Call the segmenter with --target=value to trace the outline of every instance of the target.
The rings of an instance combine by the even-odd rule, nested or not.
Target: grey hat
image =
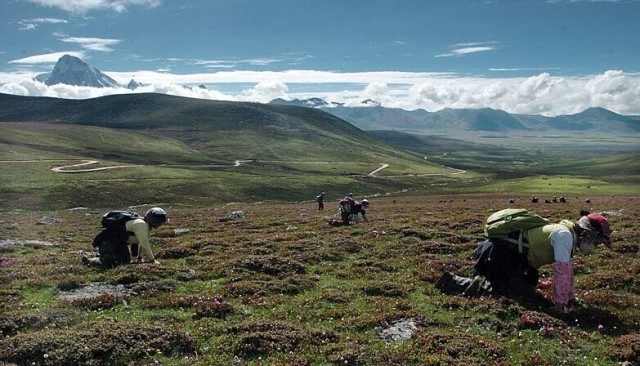
[[[149,209],[145,215],[144,220],[153,225],[157,226],[162,224],[168,221],[167,215],[165,210],[159,207],[154,207],[150,209]]]

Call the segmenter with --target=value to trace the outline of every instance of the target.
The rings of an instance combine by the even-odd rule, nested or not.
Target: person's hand
[[[578,297],[576,297],[572,300],[570,300],[568,305],[572,308],[577,309],[581,308],[585,308],[587,306],[582,302],[580,301]]]
[[[558,303],[555,303],[554,305],[554,309],[560,312],[565,312],[567,307],[566,306],[566,305]]]

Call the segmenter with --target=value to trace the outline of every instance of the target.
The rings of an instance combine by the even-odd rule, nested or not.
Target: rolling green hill
[[[347,192],[355,192],[360,198],[392,194],[433,194],[482,191],[484,186],[501,187],[501,182],[512,181],[509,189],[562,194],[557,187],[571,187],[571,183],[551,186],[546,179],[532,179],[549,175],[575,176],[577,185],[587,190],[591,179],[605,191],[638,193],[638,152],[616,154],[609,140],[589,140],[590,152],[574,153],[570,144],[558,144],[557,150],[477,143],[447,138],[387,131],[367,133],[336,117],[317,109],[294,106],[202,100],[155,94],[117,95],[85,100],[25,97],[0,94],[0,205],[7,209],[46,209],[82,206],[121,207],[152,202],[198,205],[244,201],[311,201],[319,191],[327,191],[327,201],[337,200]]]
[[[0,171],[1,179],[0,202],[6,207],[71,207],[84,205],[119,206],[155,201],[199,203],[244,200],[311,200],[320,190],[331,191],[327,199],[338,198],[347,192],[356,190],[364,196],[424,187],[424,181],[413,177],[431,175],[430,181],[473,179],[471,172],[461,179],[450,169],[416,154],[386,144],[342,120],[322,111],[300,107],[214,101],[183,98],[157,94],[113,95],[84,101],[0,95]],[[79,174],[62,174],[52,170],[62,167],[62,171],[93,169]],[[88,160],[99,160],[89,165],[63,168],[68,165],[87,164]],[[387,166],[373,176],[369,174],[383,165]]]
[[[25,97],[0,94],[0,122],[42,122],[66,125],[70,124],[116,128],[127,133],[142,133],[146,136],[157,136],[181,142],[190,149],[197,150],[196,161],[209,154],[213,160],[234,160],[345,161],[380,163],[387,159],[417,161],[415,156],[380,142],[347,122],[319,110],[290,106],[282,106],[251,103],[226,102],[186,98],[157,94],[116,95],[86,100],[73,100]],[[129,144],[125,136],[119,136],[123,146]],[[113,146],[107,145],[105,154],[114,152]],[[184,154],[179,160],[190,160],[190,154]],[[101,144],[95,143],[95,149],[100,150]],[[132,153],[129,158],[134,159],[138,154]],[[29,130],[32,126],[23,126]],[[56,130],[64,135],[63,130]],[[147,154],[142,158],[149,159]]]

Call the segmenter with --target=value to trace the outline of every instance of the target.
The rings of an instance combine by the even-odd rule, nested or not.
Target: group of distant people
[[[340,218],[339,220],[334,218],[330,219],[329,224],[335,226],[350,225],[352,222],[357,224],[360,222],[359,218],[361,215],[363,222],[369,222],[369,219],[365,210],[369,207],[369,201],[366,199],[362,199],[359,203],[354,197],[353,193],[349,193],[344,198],[339,201],[339,208]],[[316,198],[318,205],[318,211],[324,211],[324,202],[325,192],[321,192]]]

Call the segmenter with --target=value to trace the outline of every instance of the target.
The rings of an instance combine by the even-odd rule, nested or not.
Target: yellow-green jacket
[[[568,220],[564,220],[559,223],[546,225],[528,230],[523,235],[526,240],[529,244],[528,261],[531,266],[537,269],[544,265],[550,264],[554,263],[554,249],[551,242],[551,239],[554,233],[562,229],[567,229],[573,234],[573,245],[572,254],[574,253],[577,241],[574,229],[574,223]]]

